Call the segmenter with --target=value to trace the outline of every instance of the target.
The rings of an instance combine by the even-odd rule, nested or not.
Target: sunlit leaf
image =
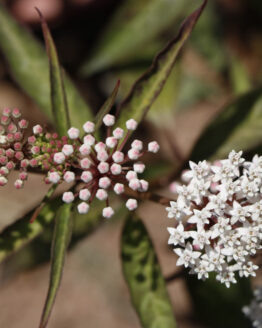
[[[43,311],[39,328],[46,328],[55,300],[60,284],[62,276],[63,270],[67,249],[71,235],[72,229],[71,212],[72,204],[63,204],[59,209],[56,218],[53,240],[51,262],[51,269],[49,287],[44,309]]]
[[[41,20],[42,28],[43,33],[45,41],[47,53],[49,60],[50,81],[51,95],[51,101],[52,111],[57,132],[62,136],[66,134],[70,126],[70,122],[68,108],[67,100],[64,87],[64,83],[57,52],[56,48],[47,24],[44,18],[39,10],[37,9]]]
[[[175,328],[176,326],[172,308],[166,288],[165,283],[152,242],[141,220],[135,216],[129,215],[125,224],[122,237],[122,262],[124,275],[130,291],[132,302],[141,322],[142,327],[147,328]]]
[[[209,159],[224,158],[232,150],[248,150],[257,146],[262,143],[262,90],[260,88],[239,97],[237,100],[226,106],[218,116],[214,118],[214,119],[203,132],[193,149],[190,159],[194,161],[197,161],[209,158]]]
[[[0,4],[0,50],[4,55],[12,75],[21,88],[33,99],[48,116],[48,117],[52,119],[52,114],[50,97],[49,65],[47,56],[43,48],[39,43],[25,28],[18,24],[5,8],[3,4]],[[85,102],[69,78],[65,76],[65,87],[67,98],[69,111],[72,123],[76,127],[81,127],[86,120],[90,120],[93,116],[90,108]]]
[[[147,51],[151,48],[153,40],[167,30],[171,28],[178,19],[186,15],[195,5],[195,1],[189,0],[171,0],[154,0],[148,1],[138,0],[129,0],[120,7],[105,30],[105,32],[100,41],[94,50],[90,59],[84,66],[82,70],[82,74],[90,74],[95,73],[109,67],[116,65],[120,65],[134,59],[142,52]]]
[[[119,117],[117,123],[122,128],[126,130],[125,123],[128,119],[132,118],[139,122],[143,119],[149,109],[160,93],[174,65],[178,55],[181,49],[189,37],[191,32],[203,10],[206,4],[205,0],[201,7],[191,14],[183,23],[177,36],[157,55],[148,71],[135,83],[129,94],[119,107]]]

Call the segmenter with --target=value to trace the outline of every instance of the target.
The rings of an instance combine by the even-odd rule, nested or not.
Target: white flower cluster
[[[260,328],[262,328],[262,287],[257,287],[254,291],[254,298],[251,303],[247,306],[244,306],[242,310],[243,310],[244,314],[252,321],[253,327]]]
[[[242,152],[237,152],[233,150],[225,160],[218,161],[213,164],[204,161],[197,163],[189,162],[190,169],[181,176],[187,185],[172,184],[172,189],[177,195],[177,201],[170,201],[170,207],[166,208],[169,218],[176,218],[176,226],[167,228],[170,235],[168,243],[175,246],[174,251],[179,257],[176,265],[183,265],[190,268],[190,273],[197,274],[199,279],[207,279],[210,272],[216,272],[216,279],[228,287],[232,283],[236,283],[236,272],[242,277],[254,276],[258,266],[253,263],[251,259],[261,247],[262,229],[262,156],[255,155],[251,163],[242,159]]]

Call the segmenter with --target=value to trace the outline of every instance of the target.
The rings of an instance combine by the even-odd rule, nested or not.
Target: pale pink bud
[[[49,172],[48,175],[48,180],[52,183],[57,184],[60,180],[60,175],[56,172]]]
[[[120,183],[116,183],[114,187],[114,192],[119,195],[120,193],[121,195],[124,191],[124,185]]]
[[[181,176],[182,181],[187,183],[188,182],[191,180],[191,175],[189,178],[188,173],[191,171],[187,169],[185,170],[183,170]]]
[[[83,171],[81,175],[81,180],[86,183],[90,182],[93,178],[93,176],[91,172],[89,171]]]
[[[29,160],[25,159],[23,159],[20,164],[20,167],[23,168],[27,168],[29,164]]]
[[[2,115],[3,114],[5,116],[10,116],[11,114],[11,109],[7,108],[4,108],[3,111]]]
[[[86,144],[82,144],[79,149],[79,150],[81,154],[81,155],[86,156],[90,154],[91,150],[90,146]]]
[[[128,119],[130,120],[126,121],[126,126],[128,130],[136,130],[137,126],[137,122],[133,119]]]
[[[21,179],[23,181],[27,180],[28,176],[27,172],[21,172],[19,175],[19,179]]]
[[[129,171],[128,171],[126,175],[126,179],[129,181],[133,179],[137,178],[137,173],[131,170]]]
[[[17,131],[17,126],[15,124],[11,122],[8,126],[7,129],[8,132],[11,133],[16,133]]]
[[[131,179],[129,182],[129,187],[134,190],[138,190],[140,187],[140,181],[137,179]]]
[[[23,119],[19,121],[18,124],[21,129],[26,129],[28,126],[28,121],[24,119]]]
[[[136,160],[138,159],[140,154],[139,151],[133,148],[131,148],[128,152],[128,157],[132,160]]]
[[[40,147],[38,146],[33,146],[31,149],[32,154],[38,154],[40,151]]]
[[[71,127],[67,132],[70,139],[77,139],[79,137],[80,133],[79,129],[72,127]]]
[[[62,198],[63,202],[68,203],[72,203],[74,200],[74,195],[73,193],[69,191],[70,192],[64,192]]]
[[[121,173],[122,169],[121,165],[115,163],[113,164],[112,164],[110,169],[113,175],[119,175]]]
[[[97,159],[102,162],[103,162],[107,161],[108,157],[109,157],[107,152],[104,150],[100,150],[102,151],[98,151],[97,155]]]
[[[133,168],[136,173],[140,173],[140,174],[144,172],[145,168],[145,164],[141,163],[135,163],[133,166]]]
[[[148,190],[149,184],[146,180],[142,179],[140,181],[140,186],[139,191],[142,192],[146,192]]]
[[[95,129],[95,124],[93,122],[89,121],[87,121],[83,126],[84,131],[87,133],[93,133]]]
[[[141,150],[143,149],[143,142],[137,139],[133,141],[131,145],[131,147],[135,149],[140,151]]]
[[[8,181],[5,177],[1,176],[0,177],[0,186],[2,186],[6,185]]]
[[[43,132],[43,128],[38,124],[39,125],[35,125],[33,128],[33,134],[37,135],[42,133]]]
[[[3,145],[7,143],[8,141],[7,137],[3,135],[0,135],[0,145]]]
[[[111,180],[107,177],[103,177],[99,179],[99,187],[105,189],[106,189],[110,186],[111,182]]]
[[[61,152],[57,152],[59,153],[55,153],[54,156],[54,162],[56,162],[58,164],[62,164],[65,160],[65,155]]]
[[[14,183],[15,188],[17,189],[21,189],[23,187],[24,183],[21,179],[17,179]]]
[[[81,202],[77,207],[78,211],[80,214],[84,214],[88,213],[89,209],[89,205],[86,203],[85,202]]]
[[[94,136],[93,136],[89,134],[90,135],[87,135],[83,138],[84,144],[91,146],[93,146],[95,144],[95,140]]]
[[[37,141],[36,140],[35,136],[32,136],[28,137],[28,142],[29,144],[33,144]]]
[[[21,113],[19,109],[18,108],[14,108],[12,112],[12,116],[15,118],[19,118],[21,115]]]
[[[178,186],[180,185],[176,182],[174,182],[170,184],[169,187],[170,192],[175,193],[177,193],[177,186]]]
[[[136,209],[138,205],[137,202],[137,200],[135,199],[128,199],[126,203],[126,208],[127,206],[128,210],[132,211]]]
[[[5,156],[0,156],[0,164],[2,165],[6,165],[8,161],[8,158]]]
[[[23,137],[23,134],[21,132],[18,132],[14,133],[14,139],[17,141],[21,141]]]
[[[124,159],[124,154],[122,152],[118,151],[117,151],[113,153],[112,157],[114,162],[117,163],[121,163]]]
[[[23,159],[24,159],[24,155],[23,152],[19,151],[18,150],[15,154],[15,158],[20,161]]]
[[[67,156],[71,156],[69,155],[73,154],[74,150],[73,146],[68,144],[65,144],[62,149],[62,152]]]
[[[9,174],[9,171],[7,167],[4,166],[0,168],[0,177],[1,175],[5,176]]]
[[[3,115],[2,117],[1,115],[1,123],[4,125],[8,125],[10,122],[10,117],[8,116]]]
[[[70,171],[69,171],[65,172],[65,173],[63,177],[66,182],[69,183],[73,182],[75,179],[75,173]]]
[[[22,144],[20,142],[16,142],[14,145],[14,149],[17,150],[21,150],[22,148]]]
[[[30,161],[30,165],[31,167],[35,167],[38,166],[38,162],[37,159],[31,159]]]
[[[113,135],[116,139],[120,139],[123,138],[124,134],[124,130],[118,127],[119,128],[117,128],[113,131]]]
[[[107,192],[103,189],[98,189],[96,193],[96,195],[97,199],[102,200],[100,201],[107,199],[108,197],[108,196]]]
[[[81,189],[79,193],[79,198],[84,201],[86,201],[90,198],[91,194],[89,190],[87,189]]]
[[[91,161],[87,158],[83,158],[82,160],[81,158],[80,164],[83,169],[88,169],[90,167],[91,163]]]
[[[210,186],[210,191],[213,193],[215,193],[219,190],[217,188],[219,184],[216,182],[212,182]]]
[[[103,209],[102,213],[103,217],[107,218],[107,219],[111,218],[114,214],[114,210],[110,207],[107,207]]]
[[[107,173],[109,170],[109,164],[106,162],[100,162],[100,163],[97,168],[98,168],[98,171],[102,174]]]
[[[6,164],[7,169],[10,171],[13,169],[14,169],[15,165],[14,162],[10,161]]]
[[[98,142],[95,146],[94,149],[95,147],[96,152],[98,152],[106,149],[106,145],[102,142]]]
[[[112,115],[108,114],[106,115],[105,115],[103,119],[103,123],[107,126],[113,126],[115,123],[115,117]]]
[[[153,153],[157,153],[159,151],[160,147],[158,143],[155,141],[153,141],[149,143],[148,146],[148,151]]]
[[[110,148],[114,148],[117,144],[118,140],[114,137],[110,137],[106,138],[106,145]]]

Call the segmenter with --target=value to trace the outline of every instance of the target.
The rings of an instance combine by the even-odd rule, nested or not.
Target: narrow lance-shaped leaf
[[[70,126],[70,121],[69,117],[67,100],[65,92],[63,78],[56,48],[47,24],[40,10],[36,8],[41,20],[42,29],[45,41],[46,47],[47,52],[49,60],[50,82],[51,94],[51,101],[52,111],[57,132],[61,135],[66,135],[67,131]]]
[[[166,288],[165,281],[163,277],[153,245],[144,225],[140,219],[135,216],[130,215],[125,224],[122,237],[122,262],[124,275],[130,291],[132,302],[141,322],[143,328],[167,328],[175,328],[176,326],[172,308]]]
[[[191,14],[183,23],[178,34],[155,58],[152,65],[146,73],[142,75],[134,85],[129,94],[119,107],[118,109],[119,117],[117,123],[122,128],[126,130],[125,123],[128,119],[133,118],[139,122],[142,120],[161,91],[174,65],[178,55],[181,49],[189,37],[191,32],[203,10],[207,2],[206,0],[205,0],[200,8]]]
[[[0,3],[0,49],[9,65],[9,69],[13,77],[19,85],[40,107],[47,116],[52,119],[52,115],[50,97],[49,66],[47,56],[43,48],[39,43],[23,26],[16,22],[6,9],[4,5]],[[86,120],[92,120],[93,116],[92,111],[69,78],[66,75],[64,80],[67,97],[69,112],[71,116],[72,125],[76,127],[80,128]]]
[[[61,281],[66,254],[67,249],[71,235],[72,224],[71,223],[71,212],[72,204],[63,204],[59,209],[56,218],[55,228],[54,232],[52,249],[51,264],[51,269],[49,287],[47,296],[39,328],[46,328],[55,300],[56,295]]]
[[[101,108],[98,112],[95,119],[95,128],[96,130],[101,126],[103,118],[106,114],[110,112],[111,109],[114,104],[118,91],[120,84],[120,80],[118,80],[114,89],[112,93],[108,99],[105,102]]]
[[[262,89],[260,88],[243,95],[233,102],[225,107],[204,131],[197,142],[193,149],[190,159],[194,161],[197,161],[205,159],[211,159],[224,158],[232,150],[248,150],[257,146],[262,143]]]

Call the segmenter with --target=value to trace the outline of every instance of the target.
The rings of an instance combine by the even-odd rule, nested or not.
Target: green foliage
[[[238,150],[248,150],[261,144],[262,134],[262,97],[261,88],[245,94],[229,105],[225,107],[215,119],[211,123],[202,134],[195,146],[190,157],[191,160],[196,161],[202,160],[208,158],[210,159],[223,158],[233,149]]]
[[[105,30],[105,32],[100,41],[97,45],[89,61],[83,66],[82,70],[83,74],[93,74],[112,66],[124,64],[134,60],[136,57],[141,56],[141,52],[152,53],[152,45],[155,53],[155,47],[152,43],[155,39],[159,35],[170,28],[181,16],[185,16],[187,11],[193,8],[195,2],[191,0],[189,1],[174,1],[170,6],[170,0],[129,0],[120,7]]]
[[[46,328],[55,300],[56,295],[60,285],[66,254],[67,248],[70,240],[72,227],[72,223],[71,218],[72,218],[71,213],[72,204],[63,204],[59,209],[56,218],[53,240],[51,262],[51,267],[50,280],[49,287],[44,309],[43,311],[39,328]]]
[[[189,16],[182,25],[178,34],[155,58],[152,65],[149,69],[134,85],[130,93],[122,103],[119,108],[119,112],[120,114],[116,124],[126,130],[125,123],[128,119],[133,118],[139,122],[143,119],[149,109],[160,93],[174,65],[178,55],[185,42],[186,42],[206,4],[205,0],[203,5]]]
[[[50,79],[51,95],[51,101],[52,111],[57,132],[62,136],[66,134],[70,126],[70,122],[68,108],[67,100],[64,88],[64,83],[59,61],[56,48],[47,24],[44,19],[40,11],[38,10],[40,17],[42,25],[43,35],[44,35],[47,53],[49,60]]]
[[[132,302],[139,316],[143,328],[175,328],[176,325],[171,304],[167,292],[164,280],[153,245],[144,225],[140,219],[130,214],[125,223],[122,238],[122,262],[124,275],[129,287]]]
[[[29,32],[15,21],[5,8],[3,4],[0,4],[0,49],[5,57],[12,75],[21,88],[36,102],[48,117],[52,119],[52,115],[50,95],[49,68],[48,59],[42,47]],[[92,113],[90,108],[85,102],[69,78],[65,76],[65,86],[67,97],[69,112],[71,114],[72,124],[76,127],[81,127],[85,121],[92,118]]]

